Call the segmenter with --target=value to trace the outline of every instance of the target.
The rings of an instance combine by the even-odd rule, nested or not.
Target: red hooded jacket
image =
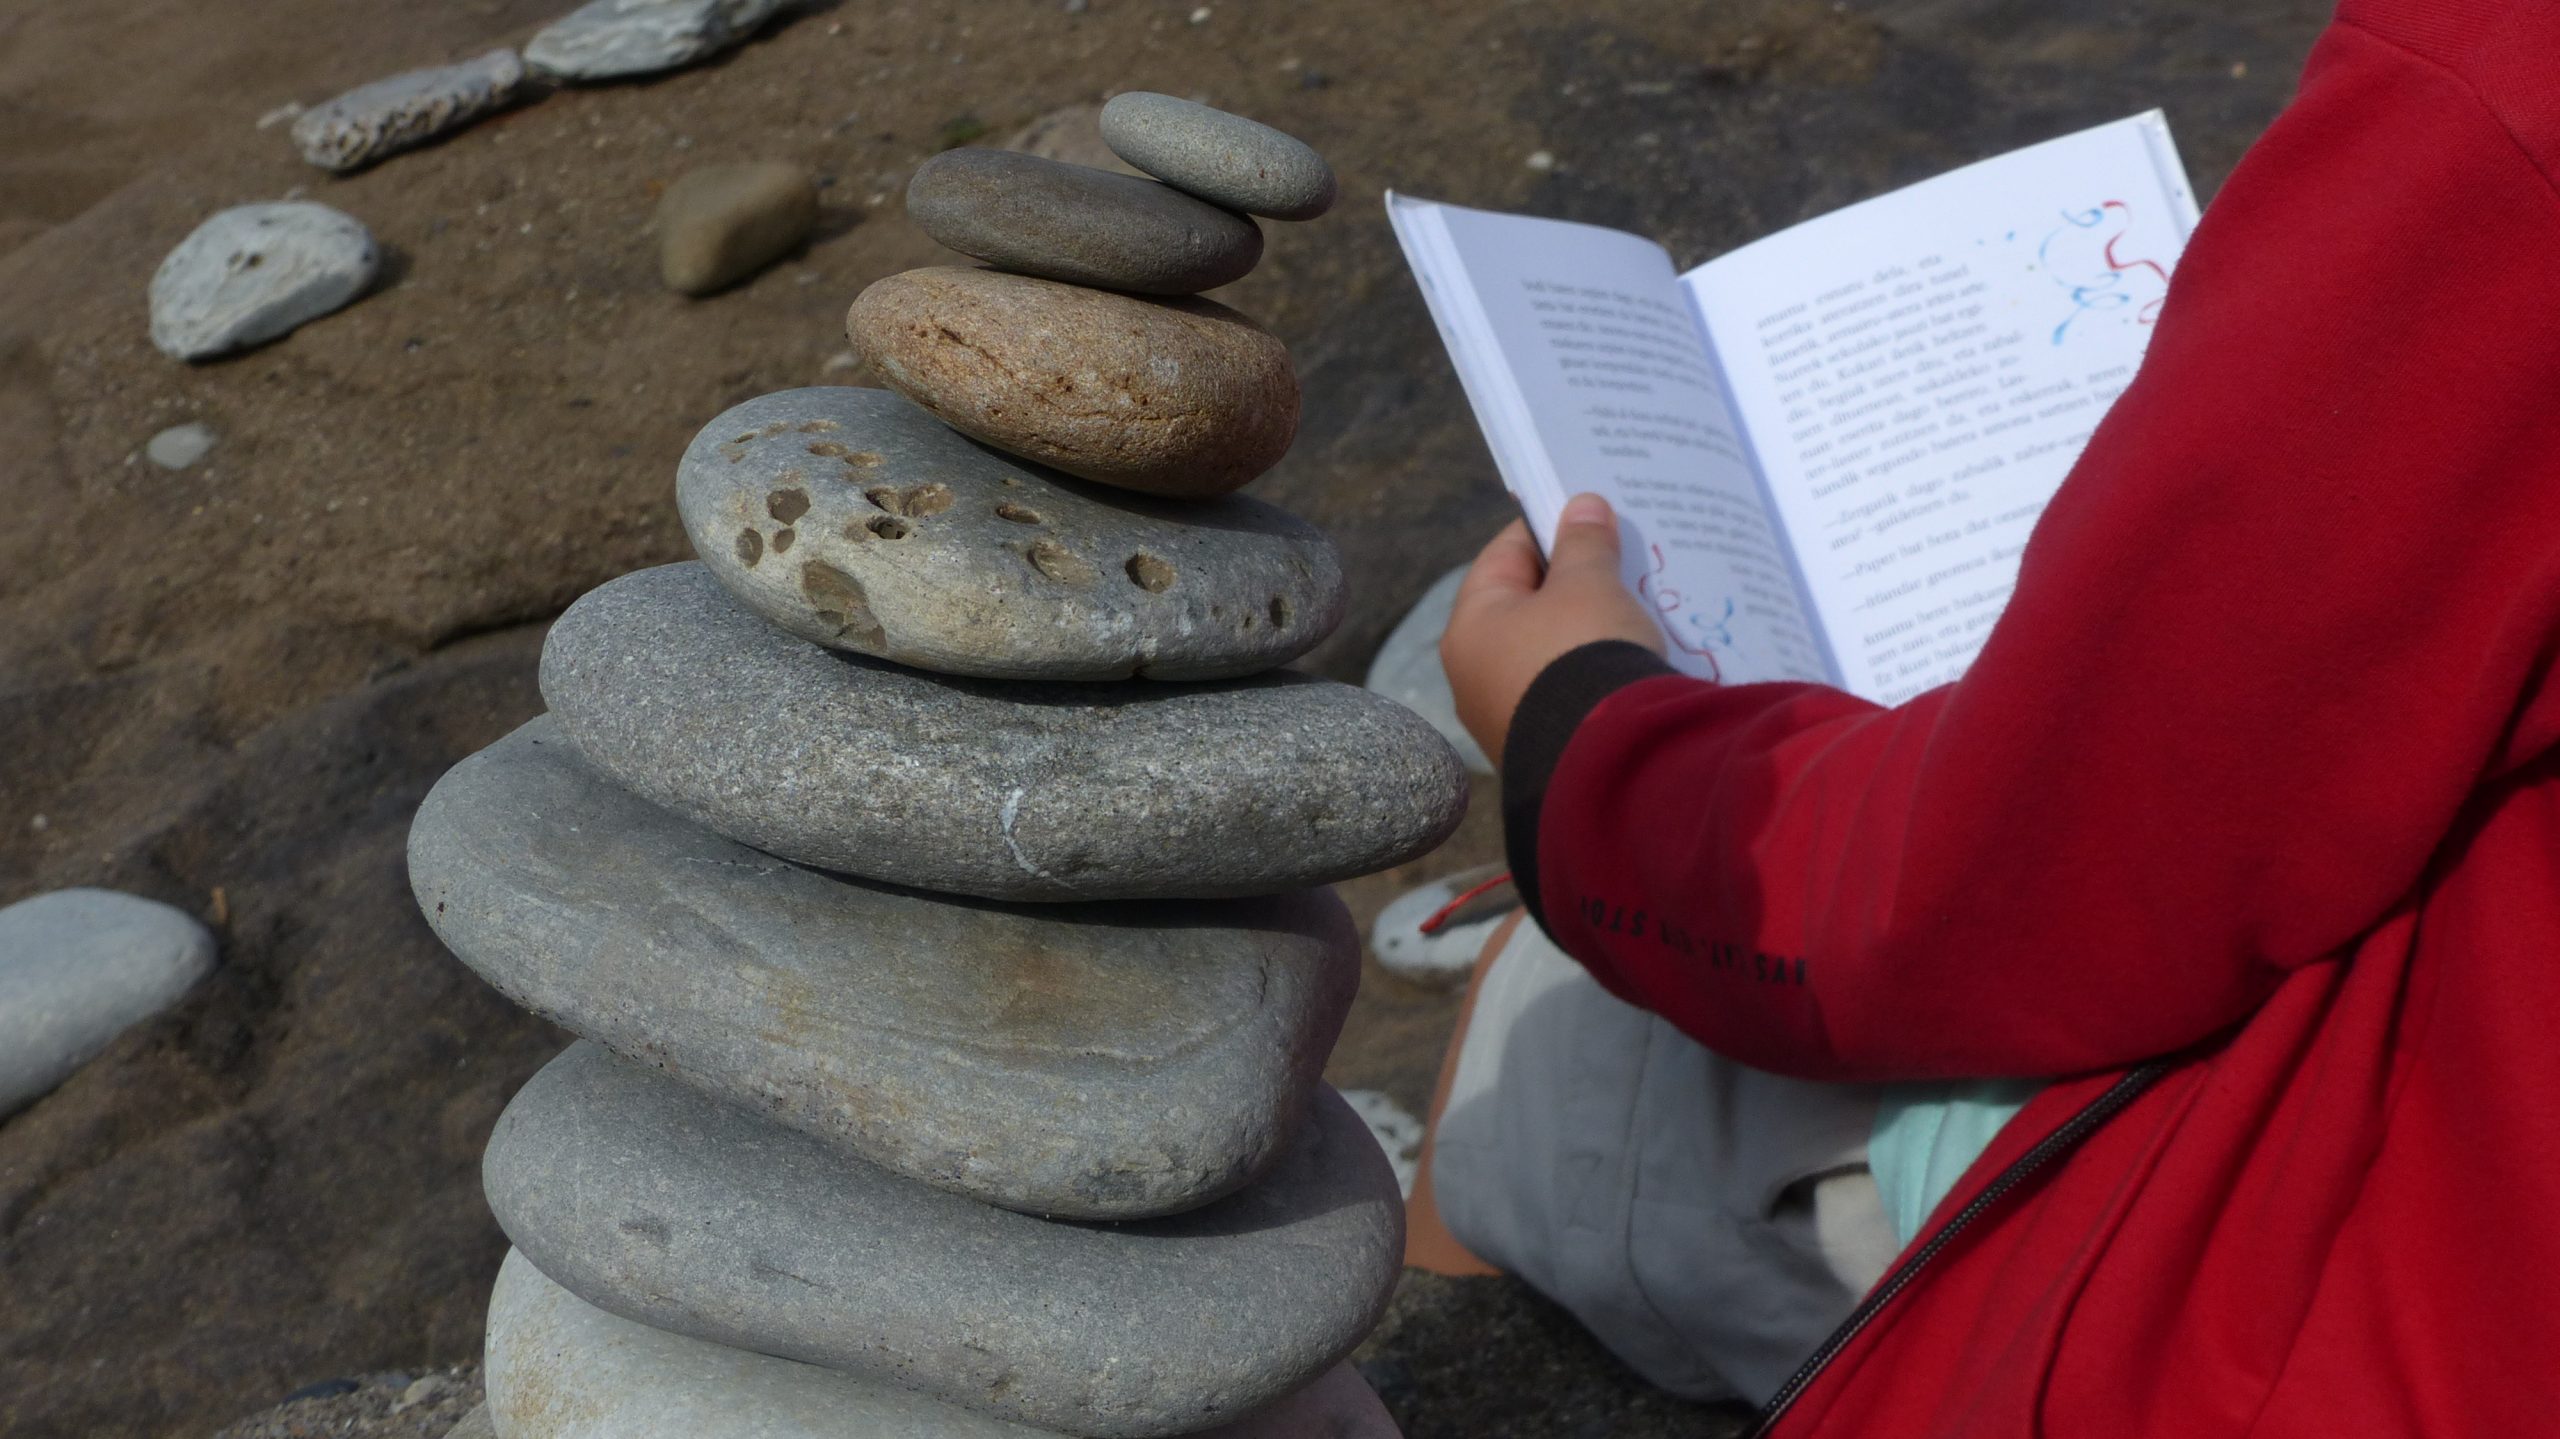
[[[1964,679],[1891,710],[1806,684],[1716,686],[1671,674],[1633,645],[1589,645],[1550,666],[1523,701],[1504,759],[1514,865],[1543,925],[1607,987],[1743,1063],[1821,1080],[2060,1075],[1983,1156],[1853,1323],[1770,1411],[1778,1436],[2500,1436],[2560,1434],[2560,446],[2560,4],[2553,0],[2348,0],[2312,55],[2299,96],[2214,199],[2179,268],[2146,360],[2038,524],[2012,601]]]

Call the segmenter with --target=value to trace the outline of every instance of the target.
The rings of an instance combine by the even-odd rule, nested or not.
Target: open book
[[[1565,499],[1586,489],[1607,496],[1621,517],[1627,582],[1664,626],[1675,666],[1727,682],[1804,678],[1891,704],[1958,677],[2010,594],[2027,532],[2137,364],[2198,208],[2162,115],[2155,111],[1991,159],[1796,226],[1679,275],[1660,245],[1607,228],[1453,207],[1389,193],[1389,212],[1504,479],[1546,547]]]

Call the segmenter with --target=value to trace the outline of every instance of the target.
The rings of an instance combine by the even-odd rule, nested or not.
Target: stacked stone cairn
[[[1382,1407],[1343,1359],[1378,1318],[1400,1267],[1402,1204],[1380,1147],[1319,1074],[1357,986],[1358,936],[1326,883],[1420,856],[1458,823],[1466,773],[1425,721],[1361,689],[1276,670],[1329,632],[1345,607],[1339,557],[1318,529],[1232,491],[1280,458],[1295,430],[1299,392],[1280,342],[1197,291],[1244,275],[1262,249],[1253,215],[1313,217],[1332,200],[1333,176],[1311,149],[1265,126],[1165,96],[1125,95],[1104,114],[1110,144],[1164,183],[1010,153],[950,151],[918,170],[908,204],[931,235],[995,268],[922,269],[870,286],[847,324],[894,391],[816,387],[753,398],[710,423],[681,459],[677,498],[700,560],[629,574],[585,595],[552,628],[540,672],[549,712],[454,769],[424,802],[409,847],[415,893],[442,940],[497,988],[581,1037],[512,1099],[486,1150],[485,1192],[512,1245],[489,1312],[486,1423],[501,1439],[1393,1435]]]

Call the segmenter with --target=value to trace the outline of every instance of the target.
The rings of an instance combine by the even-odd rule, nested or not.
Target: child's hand
[[[1552,557],[1544,566],[1525,522],[1513,522],[1489,543],[1462,581],[1440,649],[1461,723],[1498,765],[1514,712],[1528,686],[1550,662],[1580,645],[1607,639],[1626,639],[1661,654],[1666,646],[1657,624],[1621,583],[1618,526],[1605,500],[1593,494],[1575,495],[1560,515]]]

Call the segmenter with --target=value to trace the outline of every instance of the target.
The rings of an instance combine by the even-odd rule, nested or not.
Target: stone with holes
[[[511,102],[525,78],[524,66],[514,51],[503,48],[457,64],[407,72],[361,86],[304,113],[292,126],[292,139],[308,162],[338,172],[352,171],[394,153],[431,141]]]
[[[312,202],[278,202],[234,206],[207,219],[166,257],[149,285],[150,332],[155,345],[173,358],[191,360],[211,357],[271,340],[351,302],[372,282],[379,264],[379,252],[367,227],[342,212]]]
[[[1412,712],[1359,688],[1287,673],[1182,687],[1134,682],[1069,686],[945,678],[819,647],[779,631],[733,601],[699,564],[680,564],[628,574],[582,597],[552,627],[542,657],[541,688],[571,741],[615,782],[744,844],[806,863],[931,890],[1028,900],[1234,896],[1279,892],[1375,871],[1429,852],[1456,826],[1467,800],[1467,774],[1445,742]]]
[[[927,896],[796,867],[722,838],[603,781],[542,718],[448,772],[421,807],[409,840],[409,872],[422,909],[445,944],[512,1000],[610,1048],[910,1177],[1018,1210],[1075,1218],[1127,1218],[1194,1208],[1242,1186],[1278,1156],[1346,1014],[1359,973],[1359,940],[1340,901],[1322,889],[1248,900],[1014,907]]]
[[[519,1252],[503,1263],[489,1308],[486,1376],[490,1409],[505,1415],[511,1435],[538,1434],[550,1439],[997,1439],[1055,1439],[1055,1430],[1034,1429],[975,1413],[897,1386],[650,1328],[594,1307],[549,1279]],[[1355,1370],[1345,1363],[1265,1410],[1197,1435],[1195,1439],[1394,1439],[1398,1432],[1378,1399]]]
[[[1113,151],[1134,166],[1185,191],[1230,208],[1286,220],[1314,219],[1330,208],[1336,196],[1336,177],[1321,156],[1308,145],[1270,126],[1193,101],[1151,92],[1127,92],[1111,98],[1100,114],[1101,133]]]
[[[1404,1214],[1395,1179],[1376,1143],[1339,1097],[1323,1088],[1283,1158],[1264,1178],[1218,1203],[1177,1216],[1105,1226],[1049,1223],[910,1182],[583,1042],[546,1067],[516,1095],[494,1129],[482,1169],[491,1211],[527,1261],[586,1302],[651,1328],[891,1383],[997,1418],[1110,1439],[1191,1433],[1240,1416],[1309,1384],[1335,1365],[1378,1318],[1400,1269]]]
[[[888,391],[826,386],[767,395],[730,409],[700,432],[681,461],[676,489],[683,520],[705,567],[746,605],[794,635],[940,673],[998,678],[1060,680],[1225,678],[1271,669],[1296,657],[1330,633],[1344,612],[1344,579],[1333,544],[1320,530],[1276,508],[1240,496],[1178,503],[1092,485],[982,448]]]
[[[1229,283],[1249,272],[1262,254],[1262,235],[1252,221],[1155,181],[1003,150],[960,148],[943,152],[919,166],[907,190],[907,213],[927,234],[946,246],[1005,269],[1067,282],[1160,295],[1187,295]]]
[[[1299,415],[1299,388],[1283,344],[1237,312],[1205,299],[1150,299],[988,270],[931,267],[889,276],[863,290],[847,316],[848,336],[889,384],[955,428],[1002,450],[1102,483],[1155,494],[1199,498],[1228,493],[1277,464],[1294,437]]]

